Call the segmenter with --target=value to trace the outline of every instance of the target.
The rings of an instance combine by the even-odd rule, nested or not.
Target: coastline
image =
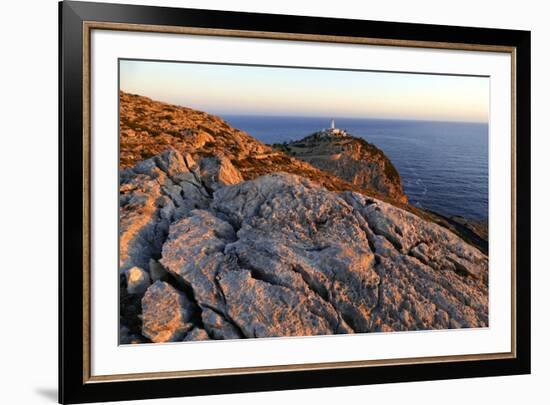
[[[356,137],[361,138],[382,150],[391,160],[397,169],[403,181],[403,188],[411,204],[421,209],[432,210],[445,217],[461,216],[473,222],[483,222],[488,220],[488,152],[487,148],[488,128],[486,123],[379,119],[337,118],[336,125]],[[232,126],[242,129],[264,143],[269,145],[295,142],[328,125],[331,118],[309,117],[222,115]]]
[[[486,327],[488,323],[488,258],[486,248],[467,223],[414,207],[404,197],[399,175],[382,150],[332,125],[315,133],[302,150],[303,159],[273,148],[216,116],[203,112],[121,92],[120,117],[119,261],[120,319],[120,344],[214,339],[232,339]]]

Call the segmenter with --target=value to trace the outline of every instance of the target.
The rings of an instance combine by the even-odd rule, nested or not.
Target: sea
[[[353,136],[360,137],[382,149],[391,160],[401,175],[405,192],[412,204],[421,208],[428,209],[447,216],[461,216],[467,219],[478,221],[487,221],[488,215],[488,124],[482,123],[374,119],[340,118],[335,117],[336,127],[344,129]],[[268,116],[221,115],[227,122],[234,127],[242,130],[266,144],[281,143],[287,141],[298,140],[316,131],[329,127],[331,118]]]

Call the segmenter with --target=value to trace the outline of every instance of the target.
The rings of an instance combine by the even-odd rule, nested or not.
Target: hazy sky
[[[489,78],[393,73],[343,71],[312,69],[201,64],[172,62],[124,61],[120,61],[120,84],[121,90],[150,97],[157,100],[180,105],[220,115],[229,114],[278,115],[414,119],[487,122],[489,106]]]

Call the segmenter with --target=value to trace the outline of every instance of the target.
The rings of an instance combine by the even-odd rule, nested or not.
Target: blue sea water
[[[336,126],[355,136],[360,137],[382,149],[395,165],[402,178],[405,192],[411,203],[419,207],[429,209],[447,216],[458,215],[471,219],[485,221],[488,217],[488,124],[470,123],[369,119],[336,118]],[[271,144],[300,139],[316,131],[329,126],[329,118],[221,115],[233,127],[243,130],[264,143]]]

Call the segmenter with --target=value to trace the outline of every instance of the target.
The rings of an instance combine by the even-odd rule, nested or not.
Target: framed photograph
[[[530,373],[530,32],[523,31],[62,1],[60,9],[60,403],[74,403],[519,374]]]

